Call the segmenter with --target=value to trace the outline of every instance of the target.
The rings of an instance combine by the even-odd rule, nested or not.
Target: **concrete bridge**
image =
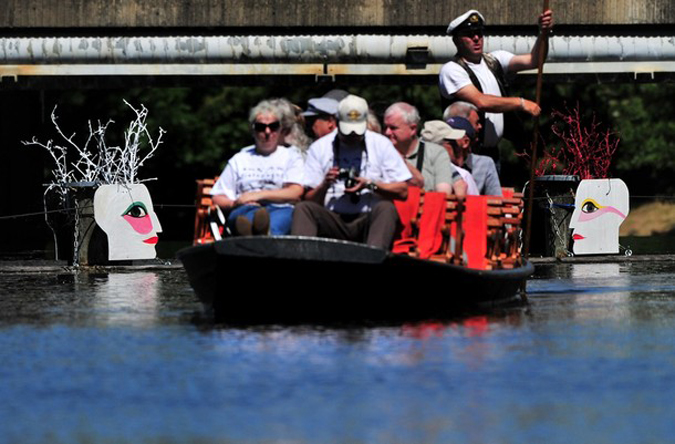
[[[181,79],[228,76],[233,80],[254,76],[284,76],[329,80],[344,76],[354,80],[379,76],[402,78],[419,83],[434,82],[440,65],[454,55],[455,47],[444,31],[450,19],[471,8],[481,9],[489,22],[486,50],[505,49],[518,53],[529,51],[534,41],[536,16],[542,7],[540,2],[483,0],[442,2],[427,0],[347,0],[343,2],[258,0],[160,0],[149,2],[130,0],[6,0],[0,13],[0,77],[6,87],[35,84],[36,79],[46,82],[54,78],[74,77],[106,79],[171,77]],[[669,78],[675,73],[675,13],[671,0],[569,0],[550,2],[557,18],[545,75],[563,80],[589,76],[657,81]]]
[[[394,28],[409,34],[416,29],[437,28],[440,33],[450,19],[469,9],[478,9],[488,17],[491,25],[502,26],[529,26],[542,6],[541,2],[522,0],[457,0],[442,2],[435,0],[345,0],[337,3],[315,0],[156,0],[150,1],[128,0],[4,0],[0,13],[0,25],[6,33],[45,30],[76,32],[80,30],[131,29],[141,32],[159,33],[167,29],[193,30],[197,35],[213,30],[239,30],[246,35],[251,28],[270,29],[303,29],[306,34],[328,29],[355,30],[388,33]],[[607,26],[672,25],[675,21],[675,12],[671,0],[554,0],[549,3],[555,11],[557,24],[573,26]]]

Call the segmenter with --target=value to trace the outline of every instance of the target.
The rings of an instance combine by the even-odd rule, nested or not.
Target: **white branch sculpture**
[[[75,141],[76,132],[67,137],[57,122],[56,106],[52,112],[51,119],[57,132],[66,143],[59,144],[50,139],[47,143],[41,143],[35,137],[30,141],[24,141],[23,145],[37,145],[47,150],[56,164],[52,172],[54,179],[49,185],[46,192],[54,188],[59,188],[61,193],[65,192],[62,188],[77,182],[86,182],[96,184],[119,184],[126,185],[148,181],[153,179],[138,180],[138,170],[154,153],[161,144],[165,132],[161,127],[155,140],[146,125],[148,111],[143,104],[139,111],[125,100],[123,101],[135,113],[135,117],[130,123],[124,134],[124,147],[108,146],[105,140],[105,135],[109,127],[114,121],[110,120],[105,123],[98,121],[95,128],[90,121],[88,122],[89,134],[85,142],[81,147]],[[141,149],[146,142],[149,147],[149,152],[142,154]],[[74,157],[74,161],[68,162],[68,157]],[[74,150],[74,156],[68,155]]]
[[[124,147],[108,146],[104,137],[109,127],[115,121],[109,120],[105,123],[98,121],[95,128],[88,120],[89,135],[82,146],[75,142],[76,133],[66,136],[57,122],[56,107],[52,110],[51,119],[58,134],[63,140],[60,144],[50,140],[45,143],[40,142],[34,137],[29,141],[23,141],[23,145],[36,145],[48,151],[55,165],[52,171],[53,181],[48,183],[43,198],[45,209],[45,221],[54,233],[56,254],[58,260],[58,244],[55,231],[47,216],[47,194],[53,190],[57,191],[61,204],[65,208],[69,191],[81,186],[94,186],[111,184],[119,184],[130,190],[130,185],[154,179],[138,180],[138,169],[152,156],[162,142],[162,137],[165,132],[161,127],[155,140],[147,127],[146,122],[148,111],[143,104],[139,111],[124,99],[124,103],[136,114],[124,134]],[[80,210],[79,203],[75,200],[74,222],[75,238],[73,265],[78,266]],[[149,152],[142,154],[141,150],[146,142],[149,147]]]

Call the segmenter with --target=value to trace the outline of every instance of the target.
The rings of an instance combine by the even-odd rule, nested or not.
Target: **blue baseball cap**
[[[465,118],[455,116],[457,117],[452,117],[446,120],[446,123],[451,127],[455,129],[464,130],[469,138],[472,139],[475,137],[475,130],[472,124]]]

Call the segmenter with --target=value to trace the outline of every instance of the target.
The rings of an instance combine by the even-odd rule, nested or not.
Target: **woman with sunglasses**
[[[281,145],[285,132],[281,124],[282,112],[274,101],[264,100],[256,105],[249,114],[249,121],[255,144],[245,148],[230,159],[212,190],[213,202],[225,211],[229,211],[228,226],[233,234],[240,235],[263,234],[284,235],[289,233],[292,219],[293,203],[299,201],[302,195],[303,163],[298,151]]]

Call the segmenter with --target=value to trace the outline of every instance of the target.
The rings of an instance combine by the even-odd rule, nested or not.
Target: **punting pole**
[[[525,260],[529,259],[530,238],[532,221],[534,187],[535,171],[537,159],[537,150],[539,135],[539,116],[535,116],[533,135],[533,139],[531,145],[531,158],[530,179],[528,183],[528,190],[526,212],[526,227],[524,243],[522,255]],[[544,57],[548,41],[548,33],[544,33],[538,49],[538,65],[536,89],[536,102],[540,107],[542,84]],[[527,303],[526,288],[526,281],[524,281],[521,293],[522,299]],[[549,0],[543,0],[543,12],[549,9]]]

